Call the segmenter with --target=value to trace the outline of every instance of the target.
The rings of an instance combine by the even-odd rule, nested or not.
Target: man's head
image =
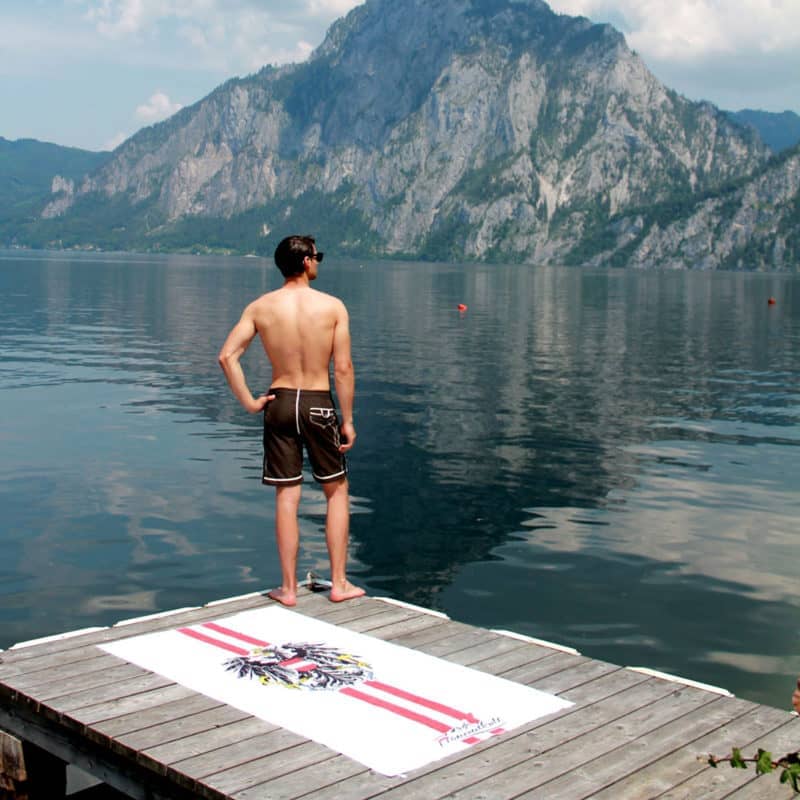
[[[322,261],[323,254],[317,252],[314,238],[310,236],[299,236],[295,235],[284,238],[277,247],[274,254],[274,260],[284,277],[288,278],[302,275],[306,270],[306,264],[314,268],[309,275],[310,278],[316,277],[316,265]]]

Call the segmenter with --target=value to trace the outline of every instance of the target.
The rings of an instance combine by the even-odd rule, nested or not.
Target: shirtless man
[[[332,587],[329,598],[336,603],[363,595],[364,590],[351,584],[345,575],[349,530],[349,499],[345,453],[351,449],[357,437],[353,422],[354,376],[347,309],[339,299],[310,288],[323,257],[310,236],[290,236],[281,241],[275,252],[275,262],[284,277],[284,287],[263,295],[248,306],[222,346],[218,359],[233,393],[248,413],[264,412],[264,459],[262,483],[276,487],[276,539],[282,574],[282,585],[267,594],[285,606],[295,606],[297,587],[296,569],[299,545],[298,513],[302,479],[302,446],[306,447],[315,480],[321,484],[327,501],[326,538],[330,561]],[[273,369],[270,392],[255,398],[248,386],[239,360],[257,334]],[[335,387],[342,417],[340,425],[330,392],[329,367],[333,359]]]

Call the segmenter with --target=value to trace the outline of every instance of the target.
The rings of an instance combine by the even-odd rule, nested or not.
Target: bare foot
[[[340,602],[356,598],[365,595],[365,590],[352,584],[348,580],[333,587],[330,593],[330,600],[333,602]]]
[[[267,593],[270,598],[287,607],[292,607],[296,605],[296,592],[288,590],[281,587],[271,590]]]

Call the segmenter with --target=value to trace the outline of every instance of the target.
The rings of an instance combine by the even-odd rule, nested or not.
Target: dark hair
[[[274,253],[274,261],[284,277],[291,277],[301,275],[304,270],[304,259],[313,255],[315,241],[314,237],[293,235],[285,238],[279,243]]]

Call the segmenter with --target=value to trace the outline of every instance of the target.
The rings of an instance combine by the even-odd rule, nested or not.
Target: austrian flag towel
[[[103,650],[213,698],[324,745],[386,775],[399,775],[572,704],[540,691],[310,618],[278,606],[247,611],[220,620],[134,637],[101,645]]]

